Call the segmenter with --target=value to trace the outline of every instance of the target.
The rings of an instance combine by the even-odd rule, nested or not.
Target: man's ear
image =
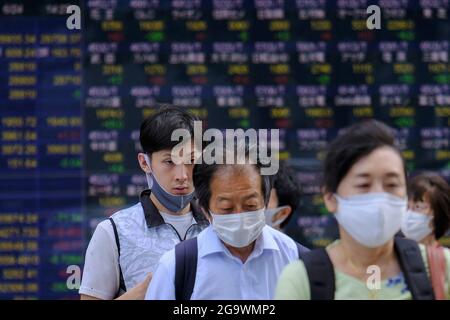
[[[147,173],[151,173],[152,171],[150,167],[148,165],[145,159],[145,154],[143,153],[138,153],[138,161],[139,165],[144,172]]]
[[[334,213],[338,210],[337,209],[338,206],[336,196],[335,198],[334,193],[327,191],[323,188],[322,189],[324,203],[326,207],[329,212]]]
[[[278,220],[282,220],[284,221],[291,215],[292,211],[292,210],[291,206],[287,206],[277,212],[272,218],[272,222],[274,222]]]

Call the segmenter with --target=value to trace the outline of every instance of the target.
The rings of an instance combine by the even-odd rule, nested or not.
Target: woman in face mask
[[[405,237],[409,238],[427,245],[435,246],[439,245],[438,240],[445,235],[450,226],[450,187],[444,179],[438,175],[433,173],[423,173],[412,178],[409,182],[408,191],[409,199],[407,211],[402,222],[401,230]]]
[[[414,177],[409,181],[408,192],[409,198],[408,209],[403,218],[401,230],[405,237],[421,243],[427,246],[427,255],[432,283],[436,298],[443,299],[445,296],[445,271],[447,267],[444,248],[440,244],[438,240],[443,237],[448,230],[450,225],[450,188],[446,181],[438,175],[433,173],[424,173]]]
[[[403,217],[407,209],[407,195],[405,166],[401,155],[395,144],[391,129],[378,121],[370,120],[352,126],[330,144],[324,163],[324,178],[323,197],[326,208],[335,215],[339,225],[340,238],[325,249],[317,249],[305,255],[302,260],[292,263],[285,269],[280,277],[276,293],[277,299],[422,299],[433,298],[431,285],[426,272],[426,253],[423,246],[418,247],[415,242],[403,239],[394,239],[395,234],[400,231]],[[447,249],[444,255],[450,266],[450,253]],[[413,275],[411,270],[420,270],[419,274]],[[446,268],[446,274],[450,276],[450,269]],[[447,282],[446,293],[450,297]]]

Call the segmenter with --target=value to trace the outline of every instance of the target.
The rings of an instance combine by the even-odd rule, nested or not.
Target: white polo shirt
[[[86,251],[83,275],[79,293],[106,300],[113,299],[119,291],[120,279],[119,265],[122,271],[124,281],[127,291],[143,281],[149,272],[154,272],[162,255],[170,250],[183,239],[189,239],[198,235],[207,225],[207,221],[195,203],[191,201],[192,214],[187,214],[183,216],[164,219],[165,213],[161,214],[150,199],[150,190],[144,190],[140,196],[140,202],[133,206],[119,211],[111,216],[116,224],[120,247],[120,258],[112,225],[108,219],[98,224]]]
[[[244,300],[268,300],[273,299],[278,278],[284,267],[292,261],[298,259],[298,249],[296,243],[288,236],[268,226],[264,227],[262,233],[257,239],[253,250],[244,264],[239,258],[232,255],[219,238],[213,228],[209,226],[198,235],[198,260],[195,285],[191,296],[191,300],[225,300],[229,299]],[[146,300],[175,300],[175,250],[173,249],[164,254],[161,258],[146,294]]]

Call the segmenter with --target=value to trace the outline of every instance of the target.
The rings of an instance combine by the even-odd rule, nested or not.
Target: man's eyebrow
[[[230,199],[230,198],[223,196],[218,196],[217,199],[217,201],[229,201]]]
[[[247,200],[249,200],[247,199],[258,197],[258,193],[256,192],[255,192],[251,194],[246,196],[242,199]]]

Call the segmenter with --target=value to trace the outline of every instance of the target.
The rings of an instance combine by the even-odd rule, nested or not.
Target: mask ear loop
[[[265,187],[265,191],[264,198],[265,196],[264,203],[264,209],[266,208],[269,202],[270,198],[271,191],[273,186],[273,184],[270,177],[268,175],[264,175],[262,176],[264,187]]]
[[[152,189],[153,185],[153,177],[151,173],[149,173],[145,172],[146,177],[149,189]],[[144,154],[144,157],[148,167],[151,169],[151,165],[150,160],[147,154]]]

